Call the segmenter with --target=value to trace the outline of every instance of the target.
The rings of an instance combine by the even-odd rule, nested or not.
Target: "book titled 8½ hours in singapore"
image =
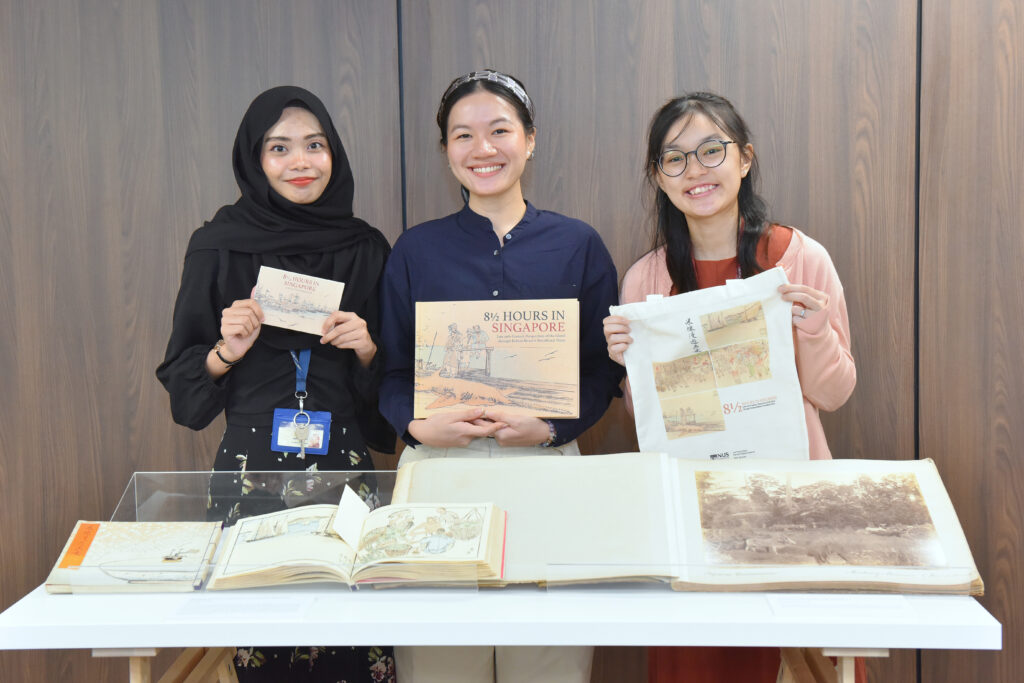
[[[543,418],[576,418],[579,411],[579,307],[577,299],[547,299],[537,300],[416,302],[414,418],[420,419],[438,413],[477,407],[492,407]]]

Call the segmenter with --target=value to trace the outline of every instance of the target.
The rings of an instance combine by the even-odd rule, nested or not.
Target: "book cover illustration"
[[[414,418],[424,418],[439,412],[478,407],[498,406],[519,413],[539,417],[578,418],[579,388],[579,318],[578,301],[574,299],[530,300],[427,302],[416,302],[416,324]]]
[[[148,586],[160,586],[162,590],[191,590],[199,587],[205,576],[221,530],[220,522],[93,522],[79,521],[47,581],[47,589],[52,592],[143,590]]]
[[[344,289],[344,283],[286,271],[261,265],[253,297],[260,304],[265,316],[264,324],[321,336],[324,319],[333,312],[338,310]]]

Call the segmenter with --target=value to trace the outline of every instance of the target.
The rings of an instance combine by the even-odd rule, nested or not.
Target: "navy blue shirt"
[[[615,266],[598,233],[586,223],[552,212],[540,211],[528,203],[523,219],[505,235],[503,247],[489,220],[466,207],[456,214],[418,225],[399,236],[385,267],[381,291],[381,345],[384,357],[384,376],[380,391],[380,411],[409,445],[419,444],[406,430],[413,417],[414,350],[415,344],[414,310],[416,301],[456,301],[463,300],[577,298],[580,304],[580,418],[553,420],[557,433],[554,446],[572,441],[601,417],[618,390],[624,368],[608,358],[602,323],[610,305],[617,304],[617,277]]]

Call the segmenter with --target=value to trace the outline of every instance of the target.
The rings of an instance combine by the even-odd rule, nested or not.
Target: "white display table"
[[[900,649],[1001,649],[1001,626],[974,598],[958,596],[915,596],[868,594],[726,593],[677,593],[663,586],[542,589],[527,586],[498,589],[395,589],[351,591],[321,587],[220,592],[106,595],[48,595],[40,586],[0,615],[0,649],[125,648],[227,646],[248,643],[280,647],[306,644],[397,645],[696,645]]]
[[[0,615],[0,649],[93,649],[96,655],[132,656],[132,680],[149,680],[148,664],[138,658],[153,655],[158,648],[229,647],[244,643],[267,646],[324,645],[588,645],[766,646],[820,648],[827,655],[840,656],[840,681],[853,681],[852,656],[885,656],[888,649],[1001,649],[1001,625],[973,598],[961,596],[919,596],[863,594],[745,593],[677,593],[660,586],[542,589],[530,586],[499,589],[395,589],[350,591],[338,588],[320,586],[223,592],[101,595],[49,595],[40,586]]]

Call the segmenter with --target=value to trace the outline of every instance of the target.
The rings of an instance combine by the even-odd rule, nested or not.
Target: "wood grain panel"
[[[522,78],[538,107],[537,157],[523,182],[527,197],[537,205],[575,216],[596,226],[622,273],[649,245],[649,222],[642,179],[646,129],[653,112],[668,98],[689,90],[715,90],[732,99],[752,127],[765,181],[763,189],[777,219],[801,227],[830,250],[847,292],[859,378],[854,398],[836,414],[824,418],[835,457],[910,458],[914,453],[914,114],[916,3],[855,0],[833,3],[789,1],[648,0],[629,4],[495,0],[407,0],[402,3],[409,225],[455,211],[460,205],[455,182],[445,168],[434,117],[440,95],[453,76],[488,65]],[[580,439],[583,452],[598,453],[635,449],[633,424],[617,400],[601,422]],[[877,665],[876,680],[914,681],[913,653],[902,653]]]
[[[243,111],[258,92],[273,85],[295,83],[318,93],[334,116],[356,174],[356,212],[394,238],[401,229],[401,212],[396,9],[394,3],[258,2],[235,0],[210,4],[59,0],[45,3],[0,2],[0,81],[8,94],[0,113],[0,245],[5,251],[0,306],[10,331],[0,351],[0,372],[8,385],[0,406],[0,475],[8,488],[0,512],[9,531],[0,547],[0,606],[6,607],[42,580],[76,519],[108,517],[132,471],[205,469],[210,466],[220,424],[196,434],[171,422],[166,394],[152,373],[163,356],[186,243],[191,230],[238,196],[230,165],[231,144]],[[0,663],[10,680],[112,680],[123,678],[125,663],[66,653],[3,654]]]
[[[987,590],[982,602],[1003,625],[1003,652],[923,652],[922,681],[1019,681],[1024,661],[1024,571],[1021,566],[1024,547],[1024,422],[1020,419],[1024,395],[1021,342],[1024,332],[1024,281],[1020,275],[1024,258],[1024,194],[1024,168],[1019,151],[1024,145],[1024,8],[1013,0],[924,2],[922,33],[921,184],[920,431],[921,456],[935,459],[961,520]]]

